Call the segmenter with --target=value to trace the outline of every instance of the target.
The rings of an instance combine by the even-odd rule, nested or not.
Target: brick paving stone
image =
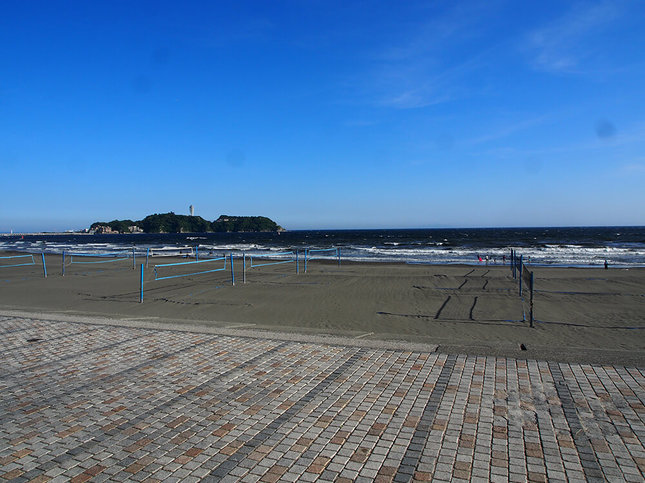
[[[0,478],[23,481],[367,481],[584,481],[588,479],[638,481],[645,480],[645,371],[641,368],[559,363],[335,345],[103,325],[4,314],[0,321]],[[37,345],[25,341],[36,332],[41,340]]]

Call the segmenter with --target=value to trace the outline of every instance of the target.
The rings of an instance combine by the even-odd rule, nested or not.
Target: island
[[[223,215],[211,222],[199,216],[178,215],[173,212],[148,215],[143,220],[135,221],[129,219],[123,220],[115,220],[108,222],[95,222],[90,227],[90,233],[102,234],[117,233],[194,233],[217,232],[283,232],[283,228],[268,217],[260,216],[237,216]]]

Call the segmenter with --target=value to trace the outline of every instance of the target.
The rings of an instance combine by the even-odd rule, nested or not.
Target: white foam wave
[[[510,253],[510,247],[501,247],[488,249],[464,246],[457,247],[438,243],[431,245],[409,245],[402,246],[396,242],[387,242],[382,245],[341,246],[342,259],[365,262],[398,262],[452,264],[460,263],[478,265],[480,255],[484,261],[487,255],[490,264],[502,264],[505,256],[507,263]],[[606,259],[612,266],[645,266],[645,245],[641,243],[631,243],[626,245],[593,247],[576,244],[550,244],[523,248],[518,246],[518,253],[522,254],[524,261],[530,264],[568,266],[601,266]],[[39,253],[60,254],[64,251],[81,251],[88,253],[122,252],[133,248],[132,244],[104,243],[72,243],[19,240],[2,241],[0,243],[0,250],[12,250],[29,253]],[[210,244],[199,244],[199,255],[231,253],[239,257],[243,252],[249,256],[283,258],[291,255],[277,255],[283,252],[291,252],[294,248],[290,246],[264,246],[259,243],[242,243]],[[137,244],[135,248],[137,257],[146,255],[147,249],[151,249],[153,254],[176,255],[185,255],[187,250],[192,250],[193,245],[168,245],[154,244]],[[321,252],[314,254],[316,258],[333,259],[337,256],[335,252]],[[306,248],[325,249],[331,246],[317,245]],[[304,247],[300,249],[300,256],[304,257]]]

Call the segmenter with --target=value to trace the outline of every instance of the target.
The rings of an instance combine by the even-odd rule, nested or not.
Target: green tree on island
[[[269,218],[261,216],[236,216],[222,215],[216,220],[210,222],[199,216],[178,215],[173,212],[148,215],[141,221],[124,220],[114,220],[110,222],[96,222],[91,225],[90,230],[95,231],[107,231],[104,227],[108,227],[112,232],[127,233],[138,230],[133,227],[137,227],[145,233],[194,233],[217,232],[278,232],[284,229]]]

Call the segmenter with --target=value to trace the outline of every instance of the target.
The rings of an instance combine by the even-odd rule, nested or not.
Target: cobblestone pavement
[[[407,481],[411,480],[550,481],[643,481],[645,469],[645,369],[584,365],[392,350],[78,323],[0,315],[0,479],[16,481],[203,481]]]

